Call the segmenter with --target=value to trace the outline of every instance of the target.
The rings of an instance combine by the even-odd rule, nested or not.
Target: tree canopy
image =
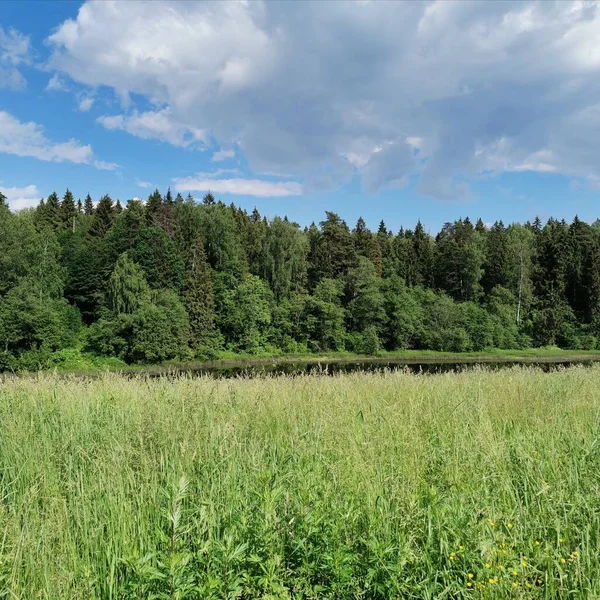
[[[34,368],[51,365],[61,351],[71,348],[133,362],[155,362],[177,358],[211,357],[223,352],[268,353],[345,350],[364,353],[408,348],[459,351],[553,345],[568,348],[595,349],[600,343],[600,224],[579,220],[504,224],[501,220],[486,228],[481,219],[461,218],[446,224],[432,236],[421,222],[392,232],[383,220],[372,231],[361,217],[352,230],[340,215],[327,211],[322,222],[303,228],[283,216],[265,219],[256,208],[251,213],[233,204],[227,206],[209,193],[200,201],[154,190],[146,202],[136,199],[122,204],[107,194],[95,202],[88,193],[82,203],[68,189],[61,197],[54,191],[35,208],[11,213],[6,197],[0,194],[0,369]]]

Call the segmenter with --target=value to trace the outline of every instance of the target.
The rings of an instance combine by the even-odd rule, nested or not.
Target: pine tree
[[[90,227],[90,233],[97,236],[101,237],[105,235],[112,225],[114,214],[113,202],[109,195],[105,195],[100,200],[95,210],[94,219]]]
[[[114,214],[117,215],[121,214],[123,212],[123,208],[120,202],[120,199],[117,199],[114,209]]]
[[[85,200],[84,205],[84,214],[90,216],[94,214],[94,206],[90,194],[88,193]]]
[[[0,190],[0,206],[8,206],[8,203],[7,198]]]
[[[203,201],[202,201],[204,205],[214,205],[215,201],[214,197],[210,191],[204,196]]]
[[[65,229],[74,229],[75,223],[75,219],[77,212],[72,192],[67,188],[61,204],[60,211],[62,226]]]
[[[203,239],[198,235],[192,245],[189,252],[183,290],[183,301],[189,317],[191,336],[191,346],[196,349],[208,343],[215,333],[215,312],[213,291],[210,270],[205,254]]]
[[[173,205],[174,203],[171,191],[169,187],[166,195],[164,199],[164,203],[168,205]]]
[[[80,198],[79,198],[77,202],[77,212],[78,214],[82,214],[83,212],[83,205]]]

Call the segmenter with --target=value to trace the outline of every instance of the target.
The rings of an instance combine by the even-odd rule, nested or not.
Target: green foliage
[[[246,275],[234,289],[226,291],[222,298],[223,308],[219,316],[219,325],[228,347],[236,351],[257,352],[266,345],[272,318],[273,295],[265,282],[255,275]]]
[[[214,344],[216,335],[214,298],[210,270],[204,252],[204,247],[202,238],[198,235],[188,253],[187,264],[183,289],[183,301],[189,317],[190,327],[190,339],[192,347],[197,350]]]
[[[343,289],[341,282],[331,279],[322,279],[318,284],[313,295],[306,304],[305,326],[311,349],[318,351],[337,350],[344,350],[345,331],[344,326],[345,312],[341,304]]]
[[[70,334],[63,337],[58,348],[52,323],[63,323],[58,316],[67,302],[81,327],[91,327],[89,347],[95,352],[143,362],[193,355],[208,358],[222,352],[263,353],[352,351],[362,353],[402,350],[481,351],[551,345],[574,349],[594,349],[600,336],[600,223],[588,225],[576,217],[571,225],[555,219],[505,227],[500,220],[488,229],[479,218],[474,226],[468,218],[446,224],[434,239],[419,221],[413,230],[401,228],[395,236],[382,220],[374,234],[361,217],[351,232],[341,216],[327,211],[325,220],[302,230],[285,217],[263,218],[256,208],[251,213],[233,204],[228,206],[207,193],[201,203],[155,190],[145,202],[130,199],[124,209],[105,194],[95,208],[89,193],[81,206],[67,188],[61,202],[54,192],[35,209],[12,213],[4,200],[0,202],[0,298],[11,311],[19,311],[14,299],[26,289],[48,307],[47,314],[26,300],[36,318],[33,340],[4,353],[13,357],[29,352],[30,364],[52,364],[54,354],[69,344]],[[183,306],[184,318],[170,304],[177,326],[171,331],[156,315],[163,292]]]
[[[150,363],[188,356],[189,324],[187,313],[176,293],[170,290],[151,291],[140,268],[124,253],[118,260],[109,282],[107,294],[107,310],[101,319],[92,325],[88,339],[88,349],[99,354],[117,356],[128,362]]]

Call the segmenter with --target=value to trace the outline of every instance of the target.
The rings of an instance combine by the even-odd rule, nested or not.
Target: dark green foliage
[[[146,217],[147,225],[151,226],[154,225],[155,219],[159,212],[162,205],[162,196],[157,188],[148,198],[146,205]]]
[[[89,193],[88,193],[85,199],[84,204],[84,209],[83,207],[84,214],[90,216],[94,214],[94,207],[92,199]]]
[[[60,209],[60,213],[63,229],[75,229],[75,221],[77,214],[77,210],[72,192],[68,189],[67,189],[62,201]]]
[[[189,316],[190,328],[190,341],[192,348],[197,349],[208,346],[215,341],[215,317],[214,298],[210,270],[205,257],[203,239],[197,236],[188,253],[183,289],[183,302]]]
[[[462,301],[479,299],[481,292],[481,280],[483,273],[484,251],[481,233],[475,230],[468,219],[446,224],[436,238],[436,271],[435,275],[437,287],[447,293],[456,300]]]
[[[175,293],[169,290],[151,291],[144,277],[143,271],[124,253],[119,259],[110,278],[106,297],[107,311],[91,328],[88,341],[88,349],[102,354],[115,355],[129,362],[140,362],[147,363],[158,362],[178,357],[186,358],[189,338],[189,321],[183,305]]]
[[[176,246],[175,242],[166,234],[164,230],[157,227],[143,228],[139,233],[136,245],[131,249],[131,258],[142,267],[149,285],[154,289],[166,288],[180,290],[183,281],[184,267],[184,261]]]
[[[115,216],[113,202],[109,195],[103,195],[95,209],[94,216],[90,228],[90,234],[100,237],[105,236],[112,225]]]
[[[571,225],[555,219],[505,227],[500,220],[487,230],[480,218],[474,227],[469,218],[447,223],[434,239],[421,224],[393,235],[382,220],[374,234],[360,218],[352,232],[338,214],[327,212],[325,220],[302,230],[285,217],[263,218],[255,208],[251,213],[232,204],[228,206],[208,193],[201,203],[155,190],[146,203],[131,199],[124,208],[105,194],[95,208],[89,193],[82,206],[68,189],[61,202],[54,192],[34,210],[11,213],[4,196],[0,196],[0,348],[2,369],[36,368],[53,364],[58,352],[79,352],[83,344],[96,353],[132,362],[152,362],[190,357],[216,357],[222,350],[253,353],[350,351],[367,354],[411,348],[460,352],[548,345],[585,349],[596,348],[600,337],[600,222],[589,225],[576,218]]]

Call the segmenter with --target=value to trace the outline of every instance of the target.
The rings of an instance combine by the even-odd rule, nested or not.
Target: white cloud
[[[68,91],[69,87],[62,77],[56,72],[50,79],[46,86],[45,91]]]
[[[66,142],[56,143],[47,138],[41,125],[34,122],[22,122],[10,114],[4,111],[0,111],[0,152],[17,155],[23,157],[32,157],[40,160],[54,162],[71,162],[81,164],[92,164],[99,169],[114,169],[118,165],[94,159],[93,151],[91,145],[83,145],[79,141],[72,139]]]
[[[130,115],[99,116],[97,122],[107,129],[112,130],[123,130],[137,137],[145,139],[156,139],[167,142],[175,146],[185,147],[193,145],[201,145],[206,138],[206,132],[201,129],[181,124],[172,118],[170,108],[157,111],[149,111],[140,113],[134,110]]]
[[[150,182],[142,181],[136,178],[135,180],[137,185],[142,188],[148,188],[153,187],[151,183]]]
[[[35,185],[30,185],[21,188],[13,187],[8,188],[0,186],[0,192],[6,196],[9,206],[13,210],[19,210],[24,208],[36,206],[39,202],[42,196]]]
[[[225,150],[221,149],[213,154],[211,161],[214,162],[220,162],[230,158],[235,158],[235,150]]]
[[[0,25],[0,89],[7,89],[18,90],[26,88],[26,81],[20,72],[16,67],[21,64],[25,64],[29,62],[30,43],[29,37],[24,35],[12,28],[5,31]]]
[[[91,96],[82,96],[78,101],[78,109],[83,112],[86,112],[90,110],[93,105],[95,99]]]
[[[74,19],[67,20],[50,36],[51,66],[90,88],[109,86],[122,101],[124,114],[101,117],[99,122],[109,129],[121,129],[139,137],[162,140],[177,146],[192,146],[213,138],[223,147],[240,147],[254,172],[285,172],[305,180],[304,190],[340,186],[358,173],[368,191],[405,184],[410,175],[418,176],[420,192],[440,198],[469,198],[469,181],[483,173],[528,170],[559,173],[585,179],[599,178],[598,145],[600,74],[600,8],[595,2],[476,2],[378,3],[161,2],[87,2]],[[144,97],[144,113],[131,99]],[[107,30],[111,31],[111,45],[106,45]]]
[[[117,163],[109,162],[98,160],[94,160],[93,165],[93,166],[99,170],[106,170],[110,171],[115,170],[120,167]]]
[[[237,178],[223,179],[204,178],[202,174],[198,174],[202,177],[196,178],[193,177],[174,179],[175,187],[176,191],[193,191],[212,192],[221,194],[242,195],[265,197],[279,197],[295,196],[303,194],[301,184],[295,182],[274,182],[262,180]]]

